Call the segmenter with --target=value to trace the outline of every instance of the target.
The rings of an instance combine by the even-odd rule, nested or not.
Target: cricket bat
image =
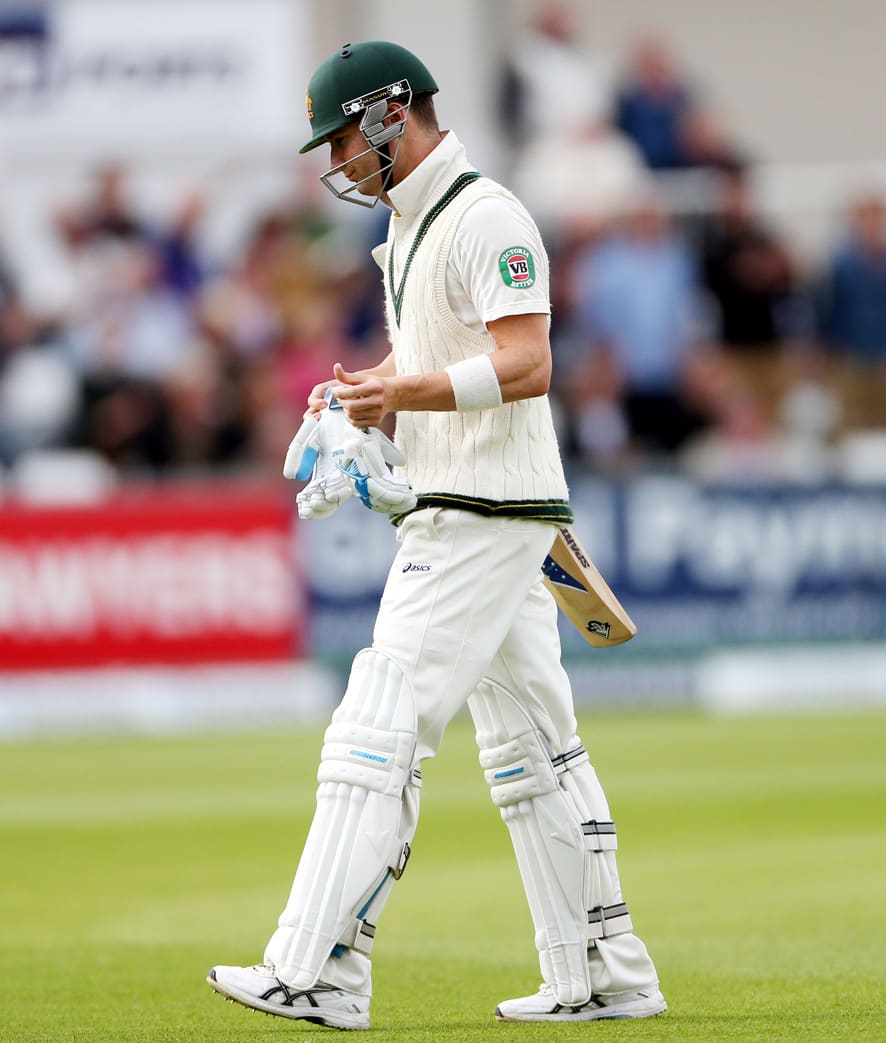
[[[607,647],[629,641],[637,632],[636,626],[577,539],[572,529],[567,526],[560,528],[549,554],[542,565],[545,584],[553,595],[559,607],[588,643],[596,647]]]

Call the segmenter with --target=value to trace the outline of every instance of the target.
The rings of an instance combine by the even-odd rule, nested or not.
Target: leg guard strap
[[[587,846],[590,851],[597,852],[617,849],[617,837],[615,823],[611,821],[604,821],[593,820],[581,823]]]
[[[606,906],[599,906],[589,911],[588,916],[589,937],[594,940],[608,938],[619,934],[632,933],[633,927],[627,906],[624,902]]]
[[[559,776],[568,771],[576,768],[580,765],[589,762],[589,756],[587,751],[583,745],[579,745],[563,753],[552,757],[551,762],[555,774]]]
[[[339,945],[357,950],[367,956],[371,954],[375,936],[375,926],[362,919],[355,919],[349,928],[344,932],[339,941]]]

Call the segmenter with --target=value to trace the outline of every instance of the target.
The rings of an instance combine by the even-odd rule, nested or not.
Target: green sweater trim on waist
[[[564,500],[520,500],[498,501],[456,494],[438,493],[419,494],[416,507],[411,511],[391,517],[392,522],[397,525],[406,517],[415,511],[433,507],[470,511],[489,517],[512,517],[545,522],[559,525],[568,524],[574,521],[574,515],[568,502]]]

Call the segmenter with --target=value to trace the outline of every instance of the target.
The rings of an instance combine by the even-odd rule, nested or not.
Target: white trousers
[[[437,753],[446,727],[484,676],[497,681],[514,693],[553,750],[563,750],[576,731],[571,686],[561,663],[556,604],[542,581],[540,569],[557,533],[550,524],[511,518],[488,518],[465,511],[430,508],[410,514],[401,526],[399,549],[388,576],[373,635],[373,646],[397,661],[411,682],[417,710],[417,763]]]

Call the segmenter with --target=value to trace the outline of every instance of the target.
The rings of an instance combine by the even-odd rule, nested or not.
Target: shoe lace
[[[554,995],[554,990],[553,986],[545,982],[542,982],[539,987],[538,994],[544,996],[549,996]]]

